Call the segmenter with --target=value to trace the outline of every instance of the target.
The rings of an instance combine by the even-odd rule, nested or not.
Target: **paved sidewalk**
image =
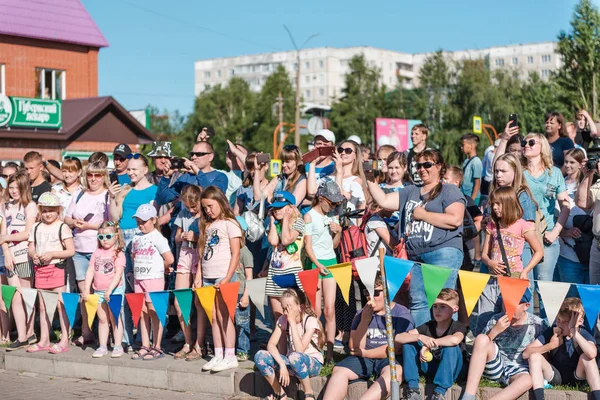
[[[252,397],[241,397],[221,396],[183,392],[179,392],[125,385],[114,384],[82,379],[55,377],[32,373],[0,370],[0,384],[3,400],[32,399],[55,400],[112,399],[141,399],[152,398],[164,400],[178,399],[214,400],[237,399],[241,400],[252,399]]]

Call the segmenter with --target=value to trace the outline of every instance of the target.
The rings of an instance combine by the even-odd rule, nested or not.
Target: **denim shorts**
[[[85,281],[88,267],[90,262],[91,257],[93,253],[82,253],[76,252],[72,258],[73,264],[74,264],[76,280],[79,281]]]
[[[213,286],[223,280],[225,278],[204,278],[203,276],[203,286]],[[237,274],[234,273],[230,281],[231,282],[235,282],[239,281]]]
[[[336,364],[335,368],[340,368],[340,367],[348,369],[356,374],[360,379],[367,379],[373,375],[379,377],[383,369],[389,365],[389,361],[388,358],[376,359],[353,356],[348,356],[344,359]]]
[[[113,290],[112,295],[124,295],[125,293],[125,285],[123,284],[119,286]],[[94,290],[94,294],[100,295],[99,296],[98,304],[102,304],[106,302],[105,301],[104,297],[105,295],[105,291],[98,290]],[[123,296],[122,301],[125,300]]]

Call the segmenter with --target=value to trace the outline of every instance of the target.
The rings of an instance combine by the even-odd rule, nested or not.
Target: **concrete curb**
[[[127,355],[119,359],[112,359],[108,357],[97,359],[91,358],[92,348],[85,351],[75,348],[68,352],[58,355],[43,353],[10,352],[0,349],[0,369],[72,378],[88,379],[119,384],[195,393],[203,393],[230,396],[266,396],[271,393],[271,388],[263,377],[253,370],[253,362],[240,362],[240,368],[219,373],[211,373],[201,372],[202,365],[207,361],[190,362],[175,361],[169,356],[159,360],[147,361],[133,361]],[[588,400],[589,394],[585,392],[545,390],[545,397],[549,400]],[[347,400],[358,400],[368,387],[365,380],[349,385]],[[311,378],[314,393],[321,393],[317,398],[322,399],[327,379],[322,377]],[[290,399],[304,399],[304,397],[295,379],[286,390]],[[501,389],[495,388],[480,388],[478,398],[484,400],[492,398]],[[447,393],[446,400],[459,400],[463,389],[455,385]],[[420,388],[424,399],[431,394],[433,388],[429,386]],[[519,400],[533,399],[533,393],[522,395]]]

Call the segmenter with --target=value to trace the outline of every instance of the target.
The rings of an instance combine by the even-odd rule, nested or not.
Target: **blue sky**
[[[330,47],[371,46],[405,52],[424,52],[438,49],[453,50],[555,40],[559,30],[568,28],[575,0],[493,1],[458,0],[382,1],[329,0],[325,1],[306,0],[302,2],[274,0],[253,1],[145,0],[81,0],[111,45],[101,50],[99,62],[99,95],[112,95],[128,109],[141,109],[150,104],[172,111],[177,109],[186,115],[192,110],[194,98],[194,60],[293,49],[282,24],[287,24],[299,43],[315,32],[320,35],[311,41],[309,47]]]

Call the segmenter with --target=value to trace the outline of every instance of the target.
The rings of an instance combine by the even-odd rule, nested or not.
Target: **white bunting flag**
[[[374,284],[377,272],[380,271],[379,258],[375,256],[373,257],[357,260],[353,262],[361,280],[364,285],[370,294],[371,298],[374,298]]]
[[[569,290],[571,285],[570,283],[551,282],[543,281],[536,281],[543,304],[545,309],[549,324],[552,325]]]
[[[56,310],[58,299],[58,293],[44,290],[40,290],[39,293],[40,293],[45,305],[47,315],[50,323],[52,323]]]
[[[265,319],[265,312],[266,292],[265,294],[266,286],[266,282],[267,278],[263,277],[246,281],[246,286],[248,293],[250,299],[262,316]]]
[[[27,288],[20,288],[21,293],[26,307],[27,316],[27,320],[30,317],[35,306],[35,304],[37,297],[38,291],[37,289]]]

